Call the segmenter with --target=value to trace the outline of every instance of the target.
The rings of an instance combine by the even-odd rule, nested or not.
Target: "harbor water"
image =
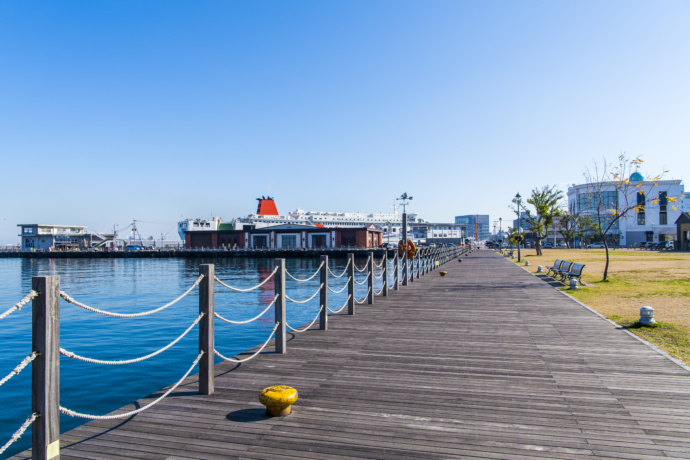
[[[274,270],[273,260],[265,258],[229,258],[212,260],[194,259],[0,259],[0,313],[4,312],[30,292],[32,276],[59,275],[61,291],[82,303],[103,310],[120,313],[135,313],[155,309],[173,300],[189,288],[198,279],[200,263],[215,263],[217,277],[230,286],[246,289],[263,282]],[[194,328],[185,338],[163,353],[143,362],[119,366],[92,364],[60,356],[60,405],[85,414],[103,415],[176,382],[182,377],[198,354],[198,328]],[[81,356],[105,360],[123,360],[141,357],[160,349],[182,334],[198,316],[198,287],[175,305],[155,314],[137,318],[104,317],[61,300],[60,321],[60,347]],[[5,444],[31,413],[31,364],[0,388],[0,447]],[[9,374],[31,351],[31,303],[0,321],[0,379]],[[270,336],[274,323],[272,308],[257,321],[244,325],[234,325],[216,320],[215,348],[223,355],[230,357],[263,343]],[[248,293],[235,292],[215,283],[215,309],[221,315],[234,321],[250,319],[264,310],[274,297],[273,280]],[[313,321],[319,310],[319,295],[305,304],[287,302],[287,322],[293,328]],[[319,289],[319,275],[301,284],[286,276],[287,295],[296,300],[307,299]],[[320,263],[318,259],[287,259],[285,268],[296,278],[307,279],[317,270]],[[6,458],[31,447],[31,428],[0,456]],[[329,293],[329,307],[335,311],[347,302],[347,289],[339,294]],[[61,433],[88,421],[61,415]],[[329,266],[334,274],[340,275],[346,267],[347,259],[329,259]],[[329,277],[329,286],[336,291],[345,285],[347,277],[337,278]],[[362,299],[367,293],[367,286],[356,284],[356,299]],[[366,274],[355,272],[355,278],[362,283]],[[362,269],[366,261],[357,259],[355,264]],[[375,290],[381,289],[382,279],[376,279]]]

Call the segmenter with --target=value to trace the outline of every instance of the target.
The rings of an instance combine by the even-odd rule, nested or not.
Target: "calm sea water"
[[[60,275],[61,290],[82,303],[104,310],[122,313],[132,313],[154,309],[174,299],[191,286],[198,277],[200,263],[216,264],[216,276],[233,287],[249,288],[262,282],[273,270],[273,259],[230,258],[205,261],[201,259],[0,259],[0,313],[5,311],[30,292],[32,276]],[[155,357],[140,363],[118,366],[97,365],[61,357],[60,397],[62,406],[80,412],[97,415],[105,414],[174,383],[182,377],[197,355],[198,331],[196,327],[175,346]],[[162,312],[141,318],[128,319],[109,317],[90,312],[61,301],[61,347],[85,357],[107,360],[119,360],[136,358],[158,350],[179,336],[198,317],[198,288],[185,298]],[[0,379],[10,373],[31,351],[31,303],[0,322]],[[31,413],[31,365],[0,388],[0,448]],[[233,325],[216,320],[216,350],[226,356],[233,356],[264,342],[270,334],[274,323],[273,312],[269,311],[261,319],[246,325]],[[233,292],[217,284],[215,288],[215,310],[227,319],[240,320],[252,318],[262,311],[273,298],[273,285],[271,281],[263,287],[248,293]],[[287,321],[294,328],[309,322],[318,314],[318,297],[305,304],[287,303]],[[286,269],[297,278],[308,278],[318,269],[319,259],[287,259]],[[288,295],[295,300],[306,299],[318,290],[319,282],[317,275],[313,280],[300,284],[286,277]],[[0,457],[6,458],[30,447],[31,433],[31,428]],[[329,307],[335,311],[347,301],[346,289],[342,294],[329,293]],[[62,415],[61,432],[71,429],[87,421]],[[345,269],[346,259],[330,259],[330,268],[337,276]],[[346,277],[336,279],[329,277],[330,288],[338,291],[346,282]],[[356,285],[356,298],[363,298],[367,291],[365,286]],[[365,275],[356,272],[356,279],[361,282]],[[375,289],[380,290],[382,281],[376,279]],[[356,260],[357,265],[362,268],[365,260]]]

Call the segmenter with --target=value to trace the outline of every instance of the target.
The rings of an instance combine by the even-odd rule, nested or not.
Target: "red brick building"
[[[346,248],[371,249],[380,247],[382,243],[382,231],[373,225],[352,229],[328,228],[320,226],[313,226],[289,224],[265,227],[248,230],[233,230],[197,231],[185,233],[185,248],[190,249],[210,248],[215,249],[321,249]]]

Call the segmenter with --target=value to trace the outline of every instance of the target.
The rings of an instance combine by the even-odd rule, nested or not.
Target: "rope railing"
[[[367,283],[368,281],[369,280],[365,279],[361,282],[359,282],[355,279],[353,280],[355,284],[359,285],[363,285]]]
[[[24,433],[39,416],[39,413],[32,413],[26,420],[14,434],[13,434],[8,442],[0,448],[0,454],[1,454],[22,436]]]
[[[250,323],[258,319],[266,313],[270,308],[274,306],[278,298],[277,294],[273,299],[271,303],[258,315],[251,319],[243,321],[235,321],[227,319],[223,317],[216,312],[214,312],[214,317],[219,319],[224,322],[237,325],[246,324]]]
[[[122,365],[135,363],[143,361],[158,355],[173,346],[189,333],[193,327],[197,325],[204,315],[202,312],[189,327],[178,337],[173,341],[164,347],[148,355],[138,358],[127,360],[111,361],[88,358],[78,355],[63,348],[60,348],[60,354],[71,359],[77,359],[77,360],[94,364],[109,365]]]
[[[31,290],[25,297],[14,305],[9,309],[1,314],[0,315],[0,320],[5,318],[15,311],[19,311],[25,305],[35,298],[39,294],[35,290]]]
[[[311,280],[320,273],[320,271],[323,266],[323,261],[319,267],[318,267],[316,271],[311,277],[304,279],[299,279],[295,277],[291,274],[289,272],[286,268],[285,273],[285,274],[292,279],[298,282],[306,282]]]
[[[342,293],[348,287],[346,283],[341,289],[337,291],[333,289],[329,286],[328,285],[328,290],[333,293],[336,294]]]
[[[219,353],[215,348],[214,350],[214,354],[219,357],[225,361],[228,361],[234,363],[241,363],[246,362],[259,355],[271,340],[274,337],[275,333],[279,326],[279,323],[276,323],[269,337],[263,344],[260,349],[250,356],[244,359],[240,359],[228,358]]]
[[[352,296],[350,295],[349,295],[345,303],[341,308],[337,310],[333,310],[329,307],[327,307],[327,310],[332,313],[338,313],[348,306],[350,300]]]
[[[220,284],[228,289],[238,292],[242,292],[244,293],[252,291],[262,286],[272,279],[279,269],[276,267],[273,271],[267,278],[257,285],[251,288],[245,289],[236,288],[229,285],[220,280],[219,278],[214,275],[214,280]]]
[[[309,298],[305,300],[298,301],[291,298],[286,294],[285,296],[286,300],[288,300],[294,303],[300,304],[304,304],[310,301],[316,297],[320,292],[324,285],[322,284],[321,284],[318,290]]]
[[[33,352],[25,358],[5,377],[0,381],[0,386],[1,386],[8,381],[13,377],[18,374],[30,363],[39,355],[35,352]]]
[[[350,260],[348,260],[348,262],[345,268],[341,274],[339,275],[335,275],[332,270],[328,266],[328,270],[332,277],[336,278],[340,278],[344,276],[346,274],[350,264]]]
[[[73,417],[95,420],[112,420],[126,418],[130,417],[150,408],[166,397],[178,387],[188,376],[201,359],[204,354],[203,350],[198,355],[185,375],[167,391],[160,397],[148,404],[136,410],[121,414],[103,416],[80,413],[60,406],[59,409],[60,413]]]
[[[199,285],[204,277],[204,275],[200,275],[193,285],[177,298],[170,302],[156,309],[144,312],[129,314],[116,313],[98,309],[84,304],[77,301],[68,295],[64,291],[60,291],[60,297],[69,303],[89,311],[107,316],[123,318],[128,318],[141,317],[157,313],[175,304],[188,295],[193,289]]]
[[[365,296],[361,301],[355,298],[355,302],[358,304],[363,304],[367,301],[370,291],[371,293],[371,288],[369,288],[366,295]]]
[[[368,263],[361,269],[354,265],[355,270],[361,273],[366,272],[368,267]],[[367,260],[368,261],[368,258]]]
[[[319,309],[317,313],[315,318],[306,327],[302,329],[294,328],[289,325],[287,321],[285,321],[285,324],[287,328],[294,332],[301,333],[307,331],[316,321],[319,317],[323,308],[323,304]]]
[[[252,288],[242,289],[228,285],[215,276],[214,264],[203,264],[199,267],[200,275],[187,290],[171,302],[152,310],[136,313],[118,313],[99,309],[77,301],[59,289],[59,277],[34,277],[31,291],[19,302],[0,316],[1,320],[33,300],[33,308],[46,314],[34,315],[34,332],[44,333],[58,349],[35,347],[36,351],[25,358],[0,382],[0,387],[33,362],[34,367],[40,364],[47,377],[35,387],[33,391],[50,391],[44,405],[34,406],[35,411],[2,449],[0,454],[12,443],[39,417],[46,417],[46,425],[59,427],[59,414],[94,420],[111,420],[128,418],[148,409],[167,397],[185,381],[197,365],[199,366],[199,394],[214,394],[214,356],[235,364],[244,363],[258,356],[274,340],[277,354],[286,353],[286,328],[296,334],[311,330],[320,318],[320,330],[328,330],[328,313],[339,313],[348,308],[351,316],[355,311],[354,304],[374,303],[374,297],[382,295],[390,286],[389,280],[394,280],[394,289],[398,289],[400,278],[410,281],[410,274],[420,276],[433,264],[446,263],[448,258],[457,257],[457,252],[439,251],[420,254],[416,262],[400,259],[387,260],[384,256],[377,265],[371,251],[365,266],[360,269],[354,262],[354,254],[348,254],[348,261],[342,273],[334,274],[328,264],[328,256],[321,256],[321,263],[314,274],[302,280],[285,270],[285,259],[276,259],[275,267],[269,276]],[[60,355],[89,363],[107,365],[120,365],[136,363],[155,357],[179,343],[197,325],[199,329],[199,354],[182,378],[160,395],[139,409],[113,415],[94,415],[78,412],[59,405],[59,390],[52,379],[60,375]],[[191,293],[195,287],[199,287],[199,314],[180,336],[158,350],[138,358],[128,359],[104,360],[86,357],[59,347],[59,329],[43,319],[59,320],[59,299],[89,311],[113,317],[132,318],[150,315],[161,311],[175,304]],[[253,352],[247,351],[233,358],[224,357],[213,345],[214,339],[213,319],[238,325],[251,323],[268,314],[271,308],[275,308],[275,323],[267,340]],[[215,312],[215,282],[235,292],[246,293],[262,287],[271,280],[275,280],[273,300],[256,317],[244,320],[231,320]],[[312,321],[299,328],[292,327],[287,321],[286,302],[306,304],[321,294],[319,309]],[[286,276],[300,283],[310,282],[320,273],[321,279],[318,289],[309,298],[302,300],[293,299],[286,292]],[[345,303],[337,309],[328,306],[328,291],[338,295],[347,292]],[[329,275],[335,278],[347,277],[347,283],[337,290],[327,284]],[[366,285],[366,295],[360,300],[355,295],[355,285]],[[366,274],[365,280],[357,281],[355,271]],[[379,291],[375,289],[375,280],[384,280]],[[403,276],[398,268],[402,266],[408,269]],[[293,296],[300,289],[291,289]],[[36,360],[39,355],[47,359]],[[37,449],[44,444],[35,444]],[[306,285],[314,287],[316,282]]]

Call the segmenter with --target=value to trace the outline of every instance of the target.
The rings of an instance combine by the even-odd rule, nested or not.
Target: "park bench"
[[[574,262],[568,261],[563,261],[560,268],[554,270],[554,278],[557,274],[562,279],[560,280],[565,281],[566,277],[565,273],[569,272],[573,266]]]
[[[546,275],[554,275],[555,277],[556,272],[560,269],[563,263],[563,260],[559,259],[558,259],[554,262],[553,266],[548,266],[546,267],[548,271]]]
[[[581,275],[585,265],[577,263],[572,263],[572,264],[568,271],[562,272],[562,277],[564,281],[566,277],[570,280],[575,279],[581,282]]]

